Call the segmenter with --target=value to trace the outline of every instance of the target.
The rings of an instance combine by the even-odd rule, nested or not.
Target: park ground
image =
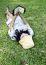
[[[23,64],[24,62],[24,60],[27,64],[28,62],[28,65],[46,65],[46,0],[0,0],[0,65],[25,65]],[[6,22],[5,11],[7,6],[9,6],[11,10],[15,8],[16,5],[21,5],[25,7],[26,7],[26,13],[23,15],[34,31],[34,34],[33,38],[35,46],[34,47],[27,50],[23,49],[20,44],[15,41],[12,41],[9,37],[7,33],[8,27],[7,29]],[[23,63],[21,63],[22,61]]]

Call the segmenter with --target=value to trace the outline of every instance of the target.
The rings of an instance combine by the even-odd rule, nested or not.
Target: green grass
[[[0,0],[0,65],[22,65],[21,62],[21,61],[25,61],[30,65],[46,65],[46,0]],[[17,4],[19,4],[25,6],[27,11],[26,12],[24,15],[24,16],[27,20],[34,31],[35,34],[33,38],[35,45],[35,47],[27,50],[25,50],[21,47],[22,46],[15,41],[12,41],[9,37],[7,33],[6,18],[4,15],[6,7],[9,6],[12,10]]]

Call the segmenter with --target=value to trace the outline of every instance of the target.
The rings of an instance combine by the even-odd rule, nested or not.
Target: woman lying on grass
[[[25,20],[25,18],[20,14],[25,13],[25,8],[19,5],[20,6],[15,7],[17,8],[13,10],[13,14],[11,13],[10,12],[8,8],[7,9],[6,14],[7,18],[7,22],[6,22],[9,29],[8,32],[8,34],[12,40],[16,40],[17,41],[21,44],[23,48],[27,49],[33,47],[34,45],[32,38],[32,37],[34,34],[33,30],[32,29],[29,25]]]

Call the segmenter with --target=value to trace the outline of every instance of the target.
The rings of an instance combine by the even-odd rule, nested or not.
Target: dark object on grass
[[[28,64],[25,60],[21,60],[21,65],[28,65]]]

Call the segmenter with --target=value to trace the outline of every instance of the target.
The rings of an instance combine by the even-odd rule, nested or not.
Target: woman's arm
[[[12,20],[10,24],[10,28],[11,30],[14,29],[14,24],[16,17],[16,15],[12,17]]]

